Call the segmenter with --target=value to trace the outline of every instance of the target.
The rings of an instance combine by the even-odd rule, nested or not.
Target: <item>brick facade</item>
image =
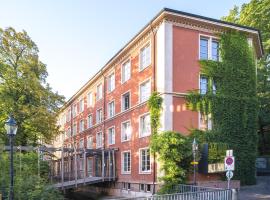
[[[150,170],[144,173],[140,171],[140,150],[149,147],[149,136],[140,137],[140,117],[149,112],[145,101],[140,102],[140,85],[146,81],[150,81],[151,91],[158,90],[164,99],[163,111],[161,121],[163,130],[173,130],[178,131],[184,134],[188,134],[188,129],[193,128],[199,128],[199,117],[198,113],[190,111],[187,108],[184,97],[189,90],[195,89],[199,89],[200,71],[198,62],[199,58],[199,54],[200,36],[209,37],[217,36],[217,34],[228,29],[235,29],[246,32],[251,39],[256,56],[260,57],[262,53],[260,50],[261,46],[259,39],[258,31],[251,28],[246,28],[235,25],[219,22],[215,20],[167,9],[165,9],[149,24],[137,35],[119,52],[65,104],[59,116],[59,122],[65,134],[64,134],[54,142],[56,146],[69,146],[74,140],[79,144],[80,139],[84,139],[84,147],[87,147],[87,142],[88,136],[92,136],[93,140],[93,148],[97,148],[97,134],[102,132],[102,145],[98,148],[118,148],[116,155],[117,185],[118,190],[122,187],[131,187],[131,191],[140,192],[140,184],[146,184],[144,187],[157,182],[156,176],[160,173],[157,169],[154,175],[154,169],[160,166],[154,166],[154,160],[151,155],[150,163]],[[122,141],[121,135],[122,123],[129,120],[131,128],[130,131],[131,135],[129,141]],[[130,151],[131,160],[130,173],[122,173],[123,169],[123,152]],[[129,60],[131,64],[130,79],[122,84],[123,66]],[[122,95],[130,91],[130,108],[123,112],[123,99]],[[115,134],[115,144],[109,145],[108,129],[114,126]],[[115,86],[112,92],[108,92],[108,78],[114,72],[115,82]],[[113,101],[115,109],[113,117],[108,118],[108,104]],[[102,97],[97,101],[97,86],[101,84],[102,88]],[[98,124],[96,120],[98,109],[102,109],[102,121]],[[89,100],[88,95],[90,91],[93,95],[93,105],[89,105]],[[88,127],[88,123],[87,119],[91,113],[93,127]],[[149,46],[149,52],[141,55],[145,46]],[[83,131],[79,132],[81,119],[84,121],[83,127]],[[80,113],[80,100],[83,100],[83,111]],[[143,70],[139,69],[144,61],[147,65]],[[73,129],[75,124],[77,124],[76,135]],[[74,108],[76,104],[76,116],[74,116]],[[149,63],[147,60],[148,53],[150,54]],[[123,184],[132,184],[127,186]],[[153,187],[150,188],[152,193]]]

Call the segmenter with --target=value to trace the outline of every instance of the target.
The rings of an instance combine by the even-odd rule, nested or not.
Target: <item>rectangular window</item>
[[[150,65],[151,63],[151,55],[150,44],[147,45],[141,49],[140,54],[140,71],[144,69]]]
[[[108,81],[107,83],[108,85],[107,84],[108,90],[108,92],[112,92],[115,88],[115,75],[113,72],[110,76],[109,74],[107,81]]]
[[[219,43],[217,41],[213,40],[212,41],[212,50],[211,48],[212,52],[212,60],[217,61],[219,61]]]
[[[71,128],[69,126],[67,132],[68,137],[71,137],[72,136],[71,132]]]
[[[87,148],[89,149],[93,149],[93,137],[92,136],[88,136],[87,141]]]
[[[98,109],[96,113],[96,124],[103,122],[102,121],[103,116],[102,109]]]
[[[77,132],[77,123],[73,123],[73,134],[74,136]]]
[[[149,80],[145,82],[140,85],[140,103],[148,100],[151,94],[151,85],[150,80]]]
[[[122,173],[125,174],[129,174],[131,171],[131,155],[130,151],[126,151],[128,152],[122,152]]]
[[[121,132],[121,136],[122,142],[127,141],[129,141],[131,138],[131,126],[130,121],[126,121],[128,122],[124,122],[122,123]]]
[[[131,73],[131,64],[130,60],[126,61],[122,66],[122,83],[123,83],[130,79]]]
[[[99,84],[97,87],[96,99],[97,101],[103,98],[101,97],[103,96],[102,93],[102,84]]]
[[[91,113],[89,116],[88,114],[87,123],[87,127],[90,128],[93,126],[93,119]]]
[[[150,168],[150,152],[149,148],[145,148],[147,149],[140,149],[140,172],[143,173],[149,173],[151,169]]]
[[[202,37],[200,39],[200,59],[203,60],[207,60],[208,58],[208,40],[210,39]]]
[[[142,137],[149,136],[151,133],[150,115],[151,114],[147,114],[140,117],[140,137]]]
[[[102,136],[102,132],[100,132],[96,134],[96,146],[97,148],[101,148],[103,143],[102,142],[103,137]]]
[[[108,144],[111,145],[115,144],[115,128],[113,127],[111,128],[109,128],[108,131]]]
[[[77,116],[77,105],[75,105],[77,104],[73,105],[73,111],[72,109],[73,117],[75,117]]]
[[[208,89],[208,78],[204,76],[200,76],[200,94],[204,94],[203,95],[207,93]]]
[[[93,97],[92,92],[89,92],[87,95],[87,105],[88,107],[93,106]]]
[[[114,116],[115,114],[115,105],[114,101],[113,101],[109,103],[108,106],[108,118],[110,118]]]
[[[79,148],[84,148],[84,139],[80,139],[79,146]]]
[[[71,119],[71,109],[69,109],[66,115],[66,122],[69,122]]]
[[[205,115],[204,115],[199,112],[199,121],[200,119],[199,124],[199,128],[202,130],[212,130],[212,123],[211,114]]]
[[[79,102],[79,111],[80,113],[84,111],[84,102],[82,98]]]
[[[212,82],[212,90],[213,94],[216,94],[216,86],[215,82],[210,79],[210,80],[205,76],[201,75],[200,76],[200,94],[204,95],[205,94],[208,92],[208,87],[210,86],[208,86],[210,81],[212,81],[211,84]]]
[[[140,184],[140,191],[143,191],[144,193],[145,188],[145,184]]]
[[[130,92],[128,92],[122,95],[122,111],[124,111],[130,108]]]
[[[80,120],[79,127],[79,131],[82,132],[84,131],[84,120]]]

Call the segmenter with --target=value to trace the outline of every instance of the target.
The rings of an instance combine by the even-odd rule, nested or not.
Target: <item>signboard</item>
[[[233,172],[231,171],[227,171],[226,174],[227,179],[230,180],[233,176]]]
[[[224,172],[225,171],[224,164],[225,163],[216,163],[212,164],[208,164],[208,173],[213,173]]]
[[[226,156],[224,160],[225,170],[228,171],[233,171],[235,167],[234,164],[235,164],[235,160],[233,156]]]

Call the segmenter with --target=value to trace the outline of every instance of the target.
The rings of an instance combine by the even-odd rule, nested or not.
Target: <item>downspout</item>
[[[153,90],[155,93],[156,89],[156,43],[155,39],[156,39],[155,35],[156,37],[156,33],[153,29],[152,22],[151,20],[150,24],[152,35],[153,52],[152,50],[153,54],[153,61],[152,59],[153,67],[153,72],[152,76],[153,82]],[[153,169],[153,189],[152,194],[155,194],[156,192],[156,184],[155,186],[156,182],[156,153],[154,152],[153,158],[154,162]]]
[[[103,134],[103,149],[104,149],[106,148],[105,143],[106,140],[105,139],[106,134],[105,133],[105,118],[106,114],[105,116],[106,112],[106,90],[105,92],[106,86],[105,87],[106,83],[106,76],[105,78],[104,73],[102,73],[103,79],[103,118],[102,122],[103,120],[103,126],[102,124],[103,128],[103,132],[102,130]]]

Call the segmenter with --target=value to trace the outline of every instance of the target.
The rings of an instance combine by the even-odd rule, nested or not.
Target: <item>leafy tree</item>
[[[159,192],[162,193],[167,193],[171,190],[174,185],[185,182],[188,174],[188,170],[190,167],[190,163],[192,159],[191,144],[192,144],[191,140],[187,137],[177,132],[171,131],[167,131],[158,134],[154,137],[152,137],[150,146],[152,151],[156,152],[161,165],[161,169],[164,173],[164,176],[160,177],[160,179],[163,183],[163,186]]]
[[[256,93],[256,70],[252,52],[248,44],[246,35],[233,31],[222,34],[220,40],[221,62],[212,61],[208,60],[200,61],[201,71],[210,80],[209,84],[208,91],[205,95],[200,94],[196,91],[191,92],[186,98],[189,103],[189,107],[193,110],[199,111],[205,115],[212,115],[214,137],[210,134],[207,136],[219,142],[223,142],[233,149],[236,161],[235,179],[240,179],[241,184],[254,184],[256,180],[255,177],[255,161],[257,154],[257,126],[258,104]],[[217,89],[216,92],[211,90],[214,81]]]
[[[15,196],[15,200],[58,200],[63,199],[62,195],[58,191],[48,184],[49,180],[48,179],[48,162],[40,160],[40,175],[37,169],[39,169],[38,164],[38,157],[37,153],[31,152],[33,153],[16,153],[14,161],[15,180],[14,191]],[[1,171],[0,180],[0,193],[2,193],[4,199],[8,199],[9,191],[9,157],[8,153],[3,153],[3,151],[0,155],[0,173]]]
[[[58,133],[58,128],[56,124],[56,115],[59,108],[62,105],[64,98],[56,93],[53,92],[46,80],[48,74],[46,70],[46,65],[40,61],[38,54],[38,48],[25,31],[17,32],[12,28],[8,28],[4,30],[0,28],[0,111],[1,109],[0,118],[0,138],[7,140],[3,125],[9,114],[13,114],[18,124],[18,133],[16,137],[17,144],[25,145],[29,144],[36,145],[39,140],[47,141],[51,139],[54,135]]]
[[[258,62],[257,67],[258,68],[257,75],[257,94],[259,98],[259,116],[258,120],[259,136],[259,149],[261,154],[270,154],[270,0],[252,0],[248,3],[244,4],[240,8],[236,6],[230,11],[228,16],[224,17],[223,16],[223,20],[248,26],[254,27],[260,30],[264,49],[265,53],[264,57]]]

